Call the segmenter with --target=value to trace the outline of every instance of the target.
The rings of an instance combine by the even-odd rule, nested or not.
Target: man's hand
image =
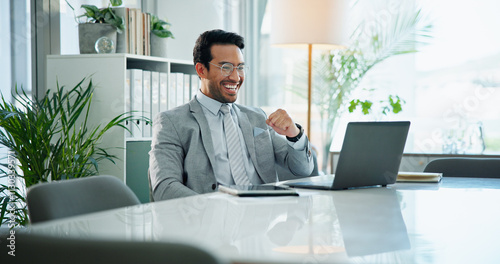
[[[300,130],[295,124],[291,118],[286,111],[282,109],[279,109],[273,113],[269,115],[268,120],[267,118],[266,123],[274,129],[278,134],[283,135],[284,135],[291,138],[297,136],[300,132]]]

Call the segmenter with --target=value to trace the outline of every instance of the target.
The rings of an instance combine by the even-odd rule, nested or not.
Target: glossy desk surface
[[[221,193],[216,193],[147,204],[31,225],[32,232],[71,237],[150,241],[175,241],[193,243],[233,262],[256,263],[500,263],[500,179],[443,178],[442,182],[430,184],[400,183],[386,187],[335,191],[300,190],[300,197],[240,198]]]

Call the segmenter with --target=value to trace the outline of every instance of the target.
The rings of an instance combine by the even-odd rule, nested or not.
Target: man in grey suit
[[[294,123],[286,111],[280,109],[266,117],[265,113],[259,108],[247,107],[234,103],[245,77],[245,67],[242,51],[244,44],[243,38],[237,34],[220,30],[212,30],[203,33],[197,40],[193,53],[196,72],[201,80],[201,87],[195,97],[188,103],[173,109],[161,113],[153,120],[153,134],[149,165],[151,187],[155,201],[188,196],[216,191],[218,185],[249,184],[255,185],[309,176],[314,166],[309,142],[300,125]],[[227,124],[223,117],[229,113],[234,135],[231,140],[226,140]],[[290,172],[283,178],[278,179],[276,166],[280,166]],[[233,149],[239,149],[239,154],[235,156]]]

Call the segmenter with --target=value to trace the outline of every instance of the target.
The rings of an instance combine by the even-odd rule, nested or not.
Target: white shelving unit
[[[71,88],[86,77],[85,86],[91,80],[95,88],[90,115],[90,125],[95,126],[106,123],[114,117],[127,111],[125,101],[126,73],[127,69],[139,69],[163,72],[181,72],[189,74],[196,74],[192,62],[155,57],[126,54],[88,54],[84,55],[48,55],[47,60],[47,89],[56,90],[57,84]],[[104,137],[101,147],[110,148],[110,152],[118,157],[115,164],[108,162],[103,163],[99,169],[100,174],[107,174],[115,176],[127,182],[126,162],[127,141],[146,141],[151,139],[145,138],[139,138],[129,139],[125,137],[125,130],[117,128]],[[146,176],[148,164],[137,164],[137,166],[144,167]]]

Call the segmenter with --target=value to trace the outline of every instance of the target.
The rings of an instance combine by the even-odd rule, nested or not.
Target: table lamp
[[[344,44],[347,40],[345,33],[345,21],[348,4],[348,0],[271,0],[271,10],[272,14],[271,23],[271,44],[282,47],[308,47],[308,101],[307,124],[307,134],[310,139],[312,137],[310,131],[311,127],[312,83],[312,48],[330,49],[338,49],[345,48]]]

